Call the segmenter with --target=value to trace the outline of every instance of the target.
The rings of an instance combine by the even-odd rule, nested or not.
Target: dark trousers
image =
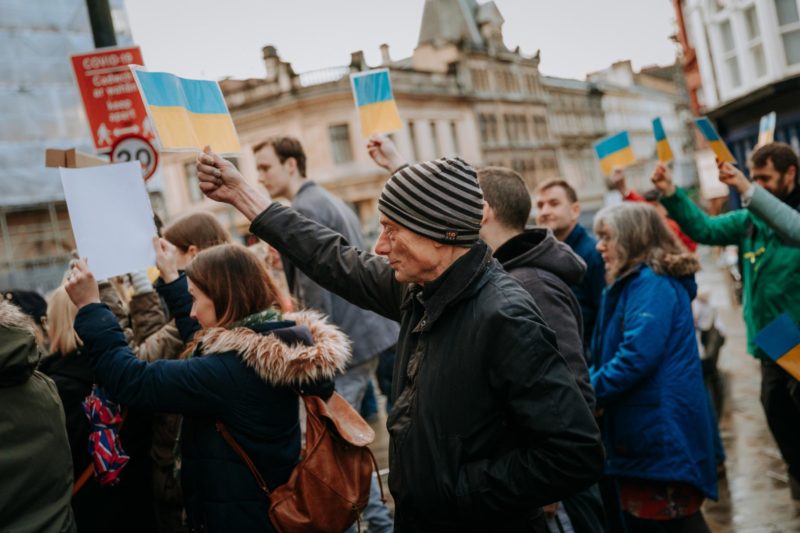
[[[561,502],[572,524],[573,528],[576,533],[604,533],[609,530],[606,522],[606,518],[602,499],[599,486],[596,484],[567,498]]]
[[[761,402],[764,409],[769,427],[784,459],[788,466],[789,473],[796,481],[800,481],[800,383],[778,365],[771,361],[761,360],[762,375],[761,392]]]
[[[640,519],[628,513],[624,513],[626,526],[628,533],[710,533],[710,530],[703,517],[702,512],[698,512],[690,516],[664,521]]]

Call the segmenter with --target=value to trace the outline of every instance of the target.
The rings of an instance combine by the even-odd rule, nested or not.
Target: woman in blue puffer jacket
[[[705,497],[717,498],[716,473],[711,416],[704,387],[690,303],[696,292],[694,273],[699,270],[699,261],[679,243],[656,210],[645,204],[626,203],[601,210],[595,217],[594,227],[599,240],[597,246],[605,262],[609,286],[605,291],[593,339],[593,353],[596,358],[590,376],[595,390],[607,454],[606,474],[618,482],[621,508],[629,531],[709,531],[699,508]]]

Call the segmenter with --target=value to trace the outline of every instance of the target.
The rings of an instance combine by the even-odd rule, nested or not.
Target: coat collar
[[[346,335],[334,326],[326,322],[321,314],[313,311],[304,311],[283,315],[288,320],[294,321],[298,326],[307,330],[313,342],[311,345],[300,342],[288,344],[282,341],[276,333],[262,334],[247,327],[239,327],[231,329],[221,328],[210,328],[201,336],[198,353],[205,354],[221,353],[235,351],[264,381],[277,386],[292,386],[303,385],[326,379],[333,379],[336,374],[344,370],[351,356],[350,342]]]
[[[414,298],[420,302],[425,310],[425,314],[414,331],[418,332],[428,330],[437,319],[442,315],[446,308],[463,298],[471,294],[481,285],[480,280],[485,272],[494,261],[491,249],[482,241],[478,241],[468,252],[457,260],[438,278],[431,284],[424,287],[416,286],[412,289]]]

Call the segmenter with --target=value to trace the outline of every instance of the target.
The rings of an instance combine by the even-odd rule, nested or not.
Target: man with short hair
[[[773,361],[755,343],[755,337],[764,327],[784,313],[788,313],[795,322],[800,321],[800,249],[787,244],[759,217],[745,208],[714,217],[709,216],[698,208],[681,188],[675,185],[666,166],[659,162],[651,178],[664,197],[660,200],[671,216],[691,238],[700,243],[723,246],[738,245],[743,265],[743,314],[747,329],[748,351],[761,361],[762,380],[761,387],[761,401],[771,431],[789,469],[791,494],[794,499],[800,500],[800,382]],[[789,145],[782,143],[770,143],[759,148],[752,154],[749,165],[751,179],[796,211],[800,207],[800,187],[798,183],[798,157]]]
[[[379,356],[395,346],[399,330],[397,323],[354,305],[337,295],[322,288],[294,265],[284,254],[282,261],[288,284],[293,295],[304,307],[318,310],[326,314],[331,322],[341,328],[352,340],[352,360],[347,370],[335,378],[336,390],[358,411],[377,366]],[[342,235],[354,246],[364,247],[358,217],[343,201],[306,177],[306,156],[299,140],[293,137],[282,136],[268,139],[253,147],[260,182],[273,196],[286,198],[292,202],[292,207],[305,216]],[[392,531],[392,522],[389,510],[380,500],[380,491],[375,480],[372,488],[369,505],[364,513],[372,531]]]
[[[582,338],[582,320],[580,306],[569,286],[579,284],[586,270],[585,263],[565,244],[556,239],[550,229],[538,227],[525,230],[532,205],[530,195],[522,177],[511,169],[500,167],[486,167],[478,170],[477,175],[484,198],[484,212],[480,233],[481,237],[494,251],[493,257],[531,294],[541,310],[545,321],[555,332],[559,350],[569,366],[585,400],[592,410],[595,406],[594,392],[590,383],[584,353]],[[563,500],[563,511],[556,504],[544,509],[552,517],[550,521],[568,521],[576,532],[604,532],[605,515],[598,487],[593,486]]]
[[[604,263],[600,254],[596,249],[597,242],[578,222],[582,210],[574,188],[564,180],[557,179],[545,182],[537,190],[537,223],[551,229],[556,237],[572,248],[586,263],[586,274],[581,282],[571,287],[580,304],[583,318],[583,332],[584,352],[590,362],[589,347],[597,314],[600,306],[603,290],[606,284]]]
[[[390,435],[390,487],[396,503],[396,529],[407,531],[520,531],[529,529],[541,506],[561,499],[594,483],[602,470],[603,454],[598,427],[555,343],[553,332],[545,326],[531,296],[492,259],[489,247],[478,239],[484,201],[473,169],[459,158],[446,158],[405,167],[391,175],[378,201],[382,231],[375,247],[378,257],[354,246],[341,236],[248,186],[233,165],[208,151],[197,158],[200,187],[209,198],[231,204],[253,222],[250,230],[276,248],[320,285],[401,324],[393,384],[394,405],[387,424]]]
[[[580,283],[586,270],[585,263],[565,244],[557,240],[549,229],[540,227],[525,230],[532,203],[526,186],[521,176],[511,169],[500,167],[485,167],[476,172],[484,198],[484,211],[480,233],[481,238],[494,250],[493,257],[529,292],[540,309],[546,322],[555,332],[560,353],[565,358],[588,405],[593,409],[595,401],[583,352],[582,330],[583,324],[580,307],[575,296],[568,286]]]

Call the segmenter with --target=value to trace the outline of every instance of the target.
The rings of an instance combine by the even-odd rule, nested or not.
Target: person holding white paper
[[[152,210],[142,177],[140,162],[133,162],[74,169],[65,167],[60,169],[65,198],[79,255],[92,258],[92,266],[99,280],[147,269],[154,263],[155,258],[150,239],[156,234]]]
[[[268,518],[268,502],[248,469],[215,428],[215,421],[221,421],[253,461],[270,488],[285,484],[300,457],[300,434],[297,389],[328,398],[333,392],[333,376],[345,366],[351,354],[346,336],[313,312],[283,313],[279,291],[260,260],[243,246],[224,243],[201,252],[186,266],[186,272],[160,290],[185,341],[190,343],[191,356],[182,360],[145,362],[135,358],[110,310],[100,305],[96,282],[84,261],[78,262],[65,288],[79,310],[74,325],[99,382],[113,398],[131,407],[184,414],[180,440],[182,457],[181,477],[190,529],[210,532],[259,532],[275,531]],[[158,249],[158,265],[163,272],[175,265],[176,248],[160,239]]]

